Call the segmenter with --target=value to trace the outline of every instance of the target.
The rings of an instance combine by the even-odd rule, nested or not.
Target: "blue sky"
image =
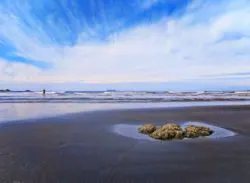
[[[75,89],[104,89],[110,87],[126,89],[175,89],[179,90],[220,89],[247,89],[250,85],[250,0],[244,0],[125,0],[14,0],[0,0],[0,87],[32,88],[39,89],[39,87]]]

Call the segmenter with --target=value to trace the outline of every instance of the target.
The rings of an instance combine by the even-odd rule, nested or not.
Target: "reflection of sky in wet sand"
[[[113,126],[113,132],[114,132],[120,135],[131,138],[139,140],[145,140],[156,141],[149,136],[139,133],[137,129],[141,126],[139,125],[134,125],[122,124],[118,124]],[[214,132],[211,136],[205,137],[199,137],[202,138],[206,138],[213,139],[220,138],[224,138],[236,135],[235,133],[226,129],[216,126],[205,123],[199,122],[188,122],[184,123],[180,126],[184,127],[188,125],[192,125],[203,126],[208,127],[214,130]]]
[[[249,105],[249,102],[240,102],[178,102],[156,103],[0,103],[0,122],[10,121],[14,120],[25,119],[37,118],[54,116],[71,113],[80,112],[100,110],[121,109],[129,109],[152,108],[157,108],[178,107],[201,106],[215,106],[238,105]]]
[[[114,125],[113,130],[116,133],[123,136],[139,140],[148,140],[153,141],[155,140],[150,137],[146,135],[140,133],[139,134],[137,129],[141,126],[140,125],[136,125],[120,124],[116,124],[118,125]]]

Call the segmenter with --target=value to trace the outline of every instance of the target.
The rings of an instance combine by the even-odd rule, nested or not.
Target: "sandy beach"
[[[250,183],[250,0],[62,0],[0,0],[0,183]]]
[[[194,107],[151,109],[141,109],[102,111],[95,111],[65,115],[40,119],[33,119],[1,124],[0,131],[0,183],[47,183],[92,182],[152,182],[223,183],[248,183],[250,179],[250,112],[250,106],[219,106],[215,107],[209,106],[207,107]],[[197,139],[178,141],[159,141],[139,140],[122,136],[112,131],[114,124],[129,124],[138,125],[146,123],[161,124],[168,121],[179,123],[186,121],[201,121],[235,132],[235,136],[225,138],[209,139]]]

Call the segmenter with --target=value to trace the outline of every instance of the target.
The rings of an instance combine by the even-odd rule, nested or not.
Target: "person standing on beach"
[[[44,88],[42,92],[43,94],[44,97],[46,93],[46,90]]]

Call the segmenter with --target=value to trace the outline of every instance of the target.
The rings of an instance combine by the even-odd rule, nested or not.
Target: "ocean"
[[[101,110],[134,109],[179,107],[202,106],[209,106],[242,105],[250,105],[250,92],[246,91],[238,92],[208,92],[204,91],[196,92],[163,92],[141,91],[98,91],[93,92],[85,91],[66,91],[62,92],[48,91],[44,97],[41,92],[0,92],[0,123],[8,122],[18,120],[23,120],[57,116],[72,113],[85,112]]]
[[[62,92],[48,91],[44,97],[41,92],[0,92],[0,103],[152,103],[173,102],[214,101],[250,101],[250,91],[229,91],[231,92],[223,91],[209,92],[205,91],[191,92],[163,92],[141,91],[85,91],[64,91]]]

